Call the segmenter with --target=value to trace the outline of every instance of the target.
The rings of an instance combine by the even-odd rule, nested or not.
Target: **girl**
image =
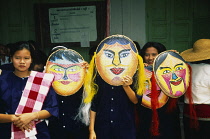
[[[0,76],[0,134],[0,138],[25,138],[27,137],[32,138],[46,139],[50,138],[48,132],[46,123],[43,121],[38,121],[38,119],[44,119],[48,118],[53,115],[54,116],[58,116],[58,109],[56,97],[56,93],[54,91],[50,86],[54,76],[50,74],[36,72],[30,70],[32,66],[33,54],[34,49],[30,46],[28,42],[16,42],[11,52],[11,59],[15,69],[14,71],[9,71]]]
[[[175,100],[166,96],[158,86],[157,88],[157,92],[160,95],[154,97],[159,97],[157,98],[151,97],[155,95],[154,94],[152,90],[150,89],[144,93],[147,95],[143,95],[142,101],[143,102],[137,105],[139,117],[140,123],[139,121],[139,126],[137,130],[137,139],[141,138],[142,139],[181,139],[181,133],[179,117],[179,111],[178,107],[176,107],[177,104]],[[153,68],[153,64],[155,59],[158,55],[160,53],[167,50],[163,44],[156,42],[147,42],[143,47],[141,50],[141,55],[143,58],[145,65],[145,71],[150,71],[149,73],[145,72],[147,76],[148,80],[153,80],[151,79]],[[155,99],[158,99],[158,106],[155,106],[157,110],[157,117],[160,119],[155,121],[157,122],[158,120],[160,126],[156,126],[153,117],[155,117],[155,115],[152,109],[152,101],[154,102]],[[146,88],[151,88],[152,84],[153,83],[148,83],[150,81],[147,81],[147,86],[149,87]],[[176,53],[175,49],[170,51],[175,51]]]
[[[84,102],[86,106],[91,102],[90,111],[90,119],[89,117],[86,119],[90,120],[89,129],[90,134],[89,139],[130,139],[136,139],[135,118],[134,107],[138,102],[141,98],[140,94],[141,95],[144,89],[144,71],[143,62],[142,58],[138,54],[137,49],[135,45],[132,40],[125,36],[116,34],[118,35],[113,35],[106,38],[98,45],[96,52],[91,60],[86,79],[84,83],[84,87],[86,92]],[[139,74],[138,78],[133,74]],[[136,92],[133,91],[135,88]]]

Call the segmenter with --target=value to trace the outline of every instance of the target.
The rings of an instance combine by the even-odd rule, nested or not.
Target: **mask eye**
[[[108,51],[104,51],[105,56],[108,58],[113,58],[114,56],[114,54]]]
[[[182,67],[178,67],[177,66],[176,71],[181,70],[184,68]]]
[[[79,66],[73,66],[69,68],[66,70],[69,72],[74,72],[80,70],[82,68]]]
[[[59,66],[55,65],[54,65],[51,67],[51,71],[57,72],[61,72],[65,71],[65,69]]]
[[[60,68],[56,68],[53,70],[58,71],[64,71],[64,69]]]
[[[120,58],[124,58],[128,56],[130,53],[131,52],[123,52],[120,54]]]
[[[162,73],[165,74],[170,73],[170,71],[168,70],[166,70]]]

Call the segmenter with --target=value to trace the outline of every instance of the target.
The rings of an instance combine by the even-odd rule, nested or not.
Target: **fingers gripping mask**
[[[82,67],[83,63],[85,62],[80,54],[75,51],[70,49],[60,49],[51,54],[48,59],[46,66],[46,73],[51,73],[55,75],[54,82],[53,80],[52,86],[56,92],[58,94],[62,96],[67,96],[71,95],[75,93],[82,87],[85,75],[85,68]]]
[[[151,82],[150,82],[152,75],[152,66],[147,66],[149,67],[145,67],[145,71],[147,82],[146,80],[145,86],[146,84],[146,89],[144,93],[143,92],[142,103],[143,106],[151,109],[152,108],[151,103]],[[156,106],[156,108],[160,108],[165,105],[168,100],[168,96],[167,96],[163,93],[158,85],[156,86],[158,95],[157,94],[158,98],[158,106]]]
[[[171,51],[167,51],[159,54],[156,58],[153,66],[155,73],[155,77],[160,87],[166,95],[173,98],[177,98],[183,95],[186,91],[189,85],[190,72],[188,67],[186,63],[182,57],[177,53]]]
[[[126,76],[127,75],[131,77],[134,75],[137,69],[138,64],[137,51],[136,47],[132,40],[122,35],[114,35],[104,39],[99,45],[97,48],[95,62],[98,72],[104,81],[111,85],[117,86],[122,85],[122,77]]]

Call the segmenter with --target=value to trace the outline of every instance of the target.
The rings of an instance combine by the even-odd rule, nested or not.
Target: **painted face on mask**
[[[145,66],[145,70],[146,78],[147,80],[145,84],[146,88],[145,92],[143,94],[142,100],[142,104],[143,106],[151,109],[152,108],[151,103],[151,82],[150,82],[152,75],[152,67],[150,66],[146,67]],[[156,106],[156,108],[160,108],[165,105],[168,100],[168,96],[163,93],[157,83],[156,86],[157,91],[158,95],[157,93],[158,99],[158,106]]]
[[[138,65],[137,50],[135,46],[132,41],[127,38],[120,36],[122,37],[118,37],[114,36],[116,37],[106,39],[101,43],[97,49],[97,53],[95,59],[96,67],[102,79],[111,85],[117,86],[122,85],[122,77],[126,76],[127,75],[131,77],[135,74]]]
[[[49,57],[46,67],[46,71],[47,73],[51,73],[55,75],[54,81],[53,81],[52,85],[57,94],[64,96],[68,96],[73,94],[75,93],[82,87],[85,75],[85,68],[82,66],[84,62],[83,58],[75,51],[74,51],[70,49],[62,49],[55,52]]]
[[[158,83],[160,87],[164,92],[167,95],[173,98],[177,98],[183,95],[186,91],[189,85],[189,69],[187,65],[180,55],[174,52],[168,51],[160,54],[155,60],[154,68],[155,70],[155,76]]]

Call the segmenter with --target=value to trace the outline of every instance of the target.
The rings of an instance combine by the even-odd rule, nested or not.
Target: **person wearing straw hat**
[[[209,131],[210,127],[210,53],[210,39],[199,39],[194,43],[193,48],[189,49],[186,50],[181,53],[181,55],[190,65],[192,69],[191,78],[191,85],[192,85],[190,93],[186,93],[184,101],[185,102],[184,111],[184,120],[183,118],[184,123],[185,139],[196,139],[200,138],[205,139],[209,139],[210,137]]]

